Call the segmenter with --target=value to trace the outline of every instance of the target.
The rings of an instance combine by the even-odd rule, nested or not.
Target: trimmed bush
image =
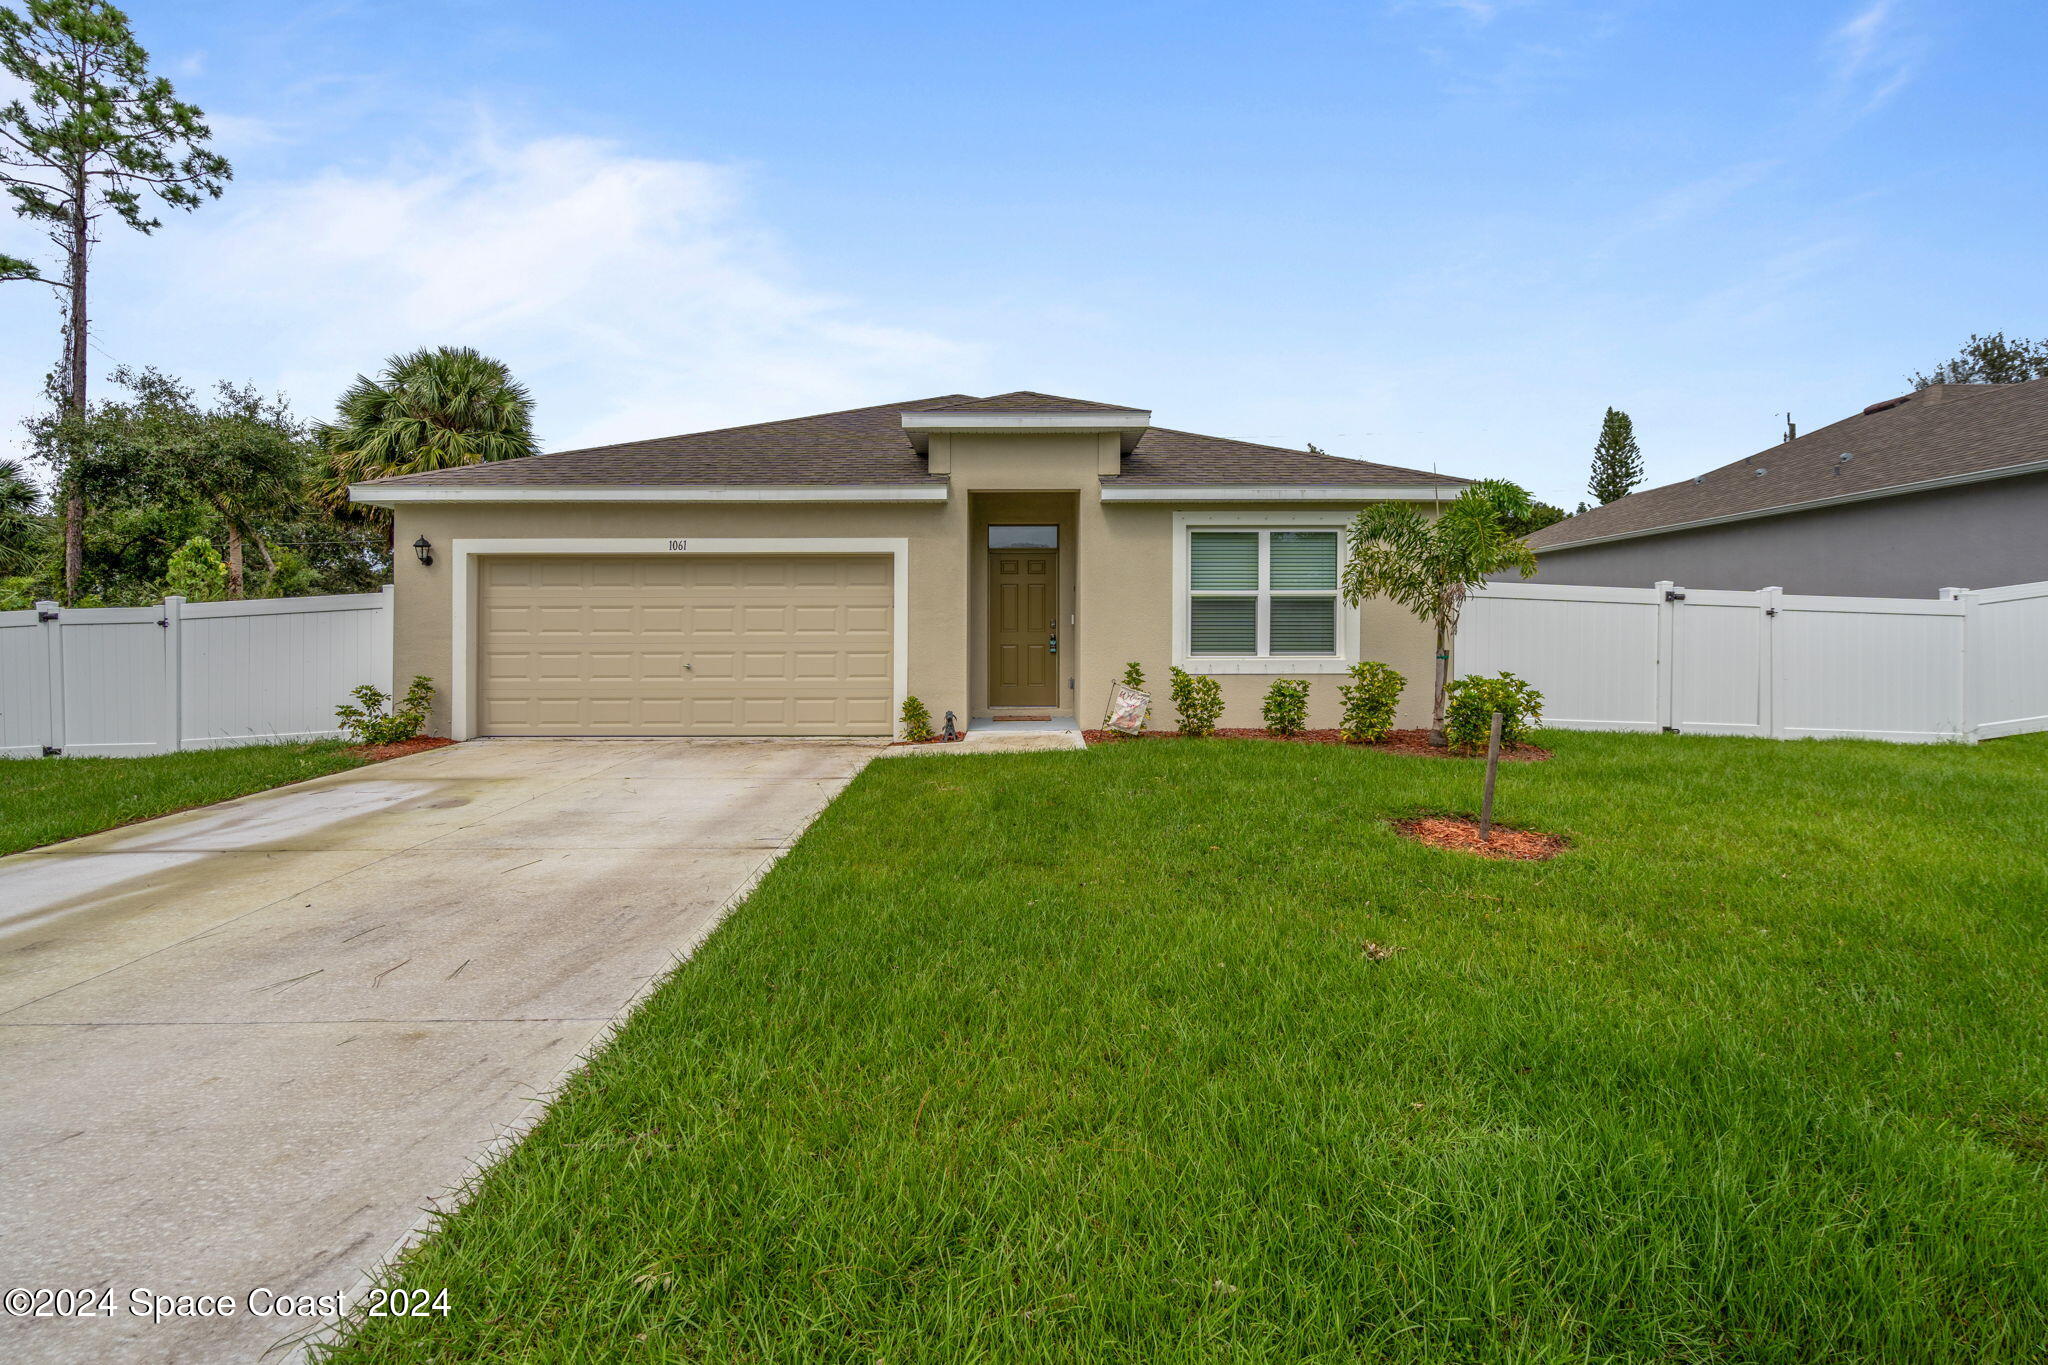
[[[1171,696],[1175,706],[1179,731],[1184,736],[1201,737],[1213,734],[1224,708],[1220,684],[1215,677],[1192,675],[1174,666],[1170,669]]]
[[[1457,679],[1448,685],[1445,724],[1446,741],[1450,748],[1467,750],[1482,749],[1488,743],[1492,712],[1499,711],[1503,716],[1502,741],[1504,745],[1523,743],[1529,731],[1541,725],[1542,694],[1514,675],[1505,671],[1496,676],[1476,676]]]
[[[344,704],[335,711],[341,728],[356,744],[377,745],[401,743],[417,738],[424,730],[435,690],[431,678],[416,674],[402,700],[394,704],[381,689],[367,683],[352,690],[355,705]]]
[[[1128,663],[1120,680],[1123,685],[1141,691],[1145,690],[1145,676],[1140,663],[1133,661]]]
[[[901,710],[902,739],[909,742],[923,742],[935,738],[930,711],[916,696],[907,696]]]
[[[1389,666],[1377,661],[1362,661],[1349,670],[1350,683],[1339,686],[1342,705],[1340,732],[1347,742],[1358,743],[1379,742],[1390,732],[1399,698],[1405,687],[1405,677]]]
[[[1304,679],[1279,679],[1272,684],[1263,700],[1262,713],[1267,731],[1277,737],[1299,735],[1306,727],[1310,682]]]

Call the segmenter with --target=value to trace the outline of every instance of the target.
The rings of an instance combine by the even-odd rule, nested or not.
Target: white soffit
[[[1101,494],[1104,502],[1169,503],[1232,501],[1237,502],[1294,502],[1425,501],[1454,499],[1464,486],[1388,485],[1271,485],[1249,486],[1207,485],[1139,485],[1122,488],[1105,479]]]
[[[607,485],[603,486],[464,486],[442,485],[388,486],[360,484],[350,486],[351,501],[380,506],[427,503],[686,502],[731,502],[754,503],[791,502],[945,502],[950,494],[946,485],[692,486]]]

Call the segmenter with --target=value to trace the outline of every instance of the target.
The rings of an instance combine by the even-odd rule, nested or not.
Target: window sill
[[[1325,656],[1264,656],[1258,657],[1236,656],[1202,656],[1176,659],[1176,665],[1188,673],[1198,675],[1250,675],[1275,676],[1325,674],[1345,674],[1353,664],[1351,660]]]

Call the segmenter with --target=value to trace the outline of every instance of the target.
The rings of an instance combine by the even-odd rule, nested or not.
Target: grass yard
[[[1943,748],[1551,733],[1554,762],[1502,768],[1502,818],[1570,835],[1576,847],[1550,864],[1492,863],[1403,841],[1388,819],[1476,805],[1476,765],[1258,742],[1132,744],[1074,754],[909,758],[875,763],[403,1270],[406,1285],[448,1292],[449,1317],[366,1322],[333,1352],[335,1361],[706,1362],[2041,1362],[2048,1350],[2048,736]]]
[[[10,853],[358,766],[366,761],[335,740],[310,743],[253,745],[126,758],[97,757],[0,760],[0,854]]]

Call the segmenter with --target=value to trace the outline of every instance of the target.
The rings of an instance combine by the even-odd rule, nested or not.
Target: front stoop
[[[979,719],[972,722],[963,739],[957,742],[891,746],[879,751],[883,756],[890,756],[1024,752],[1086,749],[1086,744],[1078,724],[1071,718],[1056,718],[1046,722],[991,721]]]

